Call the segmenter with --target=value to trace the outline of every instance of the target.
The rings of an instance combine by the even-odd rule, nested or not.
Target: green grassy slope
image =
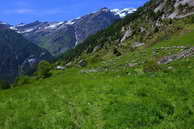
[[[63,129],[67,128],[78,129],[78,128],[85,129],[104,129],[102,128],[113,129],[140,128],[145,128],[162,129],[166,128],[171,129],[192,129],[194,117],[193,114],[194,97],[193,95],[194,91],[193,84],[193,72],[186,73],[182,72],[182,76],[177,76],[181,73],[178,72],[167,74],[160,73],[148,75],[144,74],[140,75],[128,75],[122,72],[118,73],[110,72],[106,73],[104,72],[100,73],[80,74],[78,69],[71,69],[65,72],[57,72],[52,78],[34,83],[30,85],[7,91],[2,91],[0,94],[1,99],[0,102],[0,127],[4,129],[37,129],[55,129],[59,128]]]
[[[84,68],[75,67],[69,68],[63,71],[59,71],[53,70],[52,77],[42,80],[37,80],[30,84],[8,90],[0,91],[0,129],[194,129],[194,111],[194,58],[190,57],[173,62],[167,65],[161,65],[162,69],[161,71],[150,73],[143,73],[143,62],[150,59],[160,59],[161,57],[182,51],[182,49],[170,49],[168,50],[162,49],[154,56],[152,48],[159,48],[167,46],[194,46],[193,32],[194,30],[193,25],[190,26],[177,33],[182,36],[171,36],[167,39],[162,41],[151,48],[140,48],[132,52],[125,48],[119,48],[123,56],[117,57],[112,54],[112,46],[108,50],[101,50],[90,55],[84,53],[81,57],[89,62],[88,66]],[[132,67],[127,66],[132,63],[139,63],[139,65]]]
[[[169,39],[163,41],[158,43],[155,47],[159,47],[164,46],[162,47],[176,46],[174,45],[179,46],[194,46],[194,24],[190,24],[192,25],[188,25],[185,27],[184,28],[181,32],[173,34]]]

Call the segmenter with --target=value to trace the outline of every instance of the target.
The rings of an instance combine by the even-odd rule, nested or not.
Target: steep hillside
[[[85,42],[79,45],[74,49],[67,51],[63,57],[63,59],[67,62],[76,57],[78,57],[85,52],[90,53],[100,48],[105,49],[109,46],[122,47],[126,47],[130,48],[136,43],[144,43],[145,47],[149,47],[162,40],[166,38],[170,35],[182,29],[187,24],[191,24],[194,22],[193,13],[193,6],[192,2],[186,1],[182,2],[166,0],[156,1],[158,0],[152,0],[148,2],[143,6],[139,8],[136,12],[128,16],[122,20],[118,22],[107,28],[107,29],[87,38]],[[176,12],[180,12],[174,17],[168,17]],[[187,6],[190,8],[181,8],[177,8],[180,6]],[[157,8],[163,4],[166,5],[158,10]],[[187,13],[182,12],[183,9],[187,10]]]
[[[105,8],[104,8],[99,11],[90,14],[74,19],[70,21],[58,22],[42,22],[36,21],[30,24],[20,24],[12,28],[34,43],[46,49],[52,54],[56,56],[60,54],[65,52],[67,50],[73,48],[78,44],[82,43],[87,37],[96,33],[97,32],[106,28],[117,21],[118,20],[124,17],[128,14],[136,10],[134,9],[126,9],[122,10],[116,9],[112,10]]]
[[[176,34],[168,38],[163,45],[158,44],[152,48],[143,49],[139,48],[135,51],[131,52],[127,49],[121,51],[122,56],[116,56],[111,50],[101,50],[97,53],[82,55],[81,59],[85,59],[89,64],[83,68],[76,64],[69,66],[63,71],[53,69],[51,78],[40,80],[34,78],[30,78],[27,83],[6,91],[0,91],[0,110],[2,111],[0,117],[0,127],[7,129],[45,128],[48,129],[59,128],[108,129],[168,129],[193,129],[194,111],[194,104],[193,99],[194,90],[193,86],[194,76],[194,57],[183,58],[165,65],[160,65],[159,71],[153,64],[148,65],[151,70],[154,69],[154,72],[143,72],[146,67],[142,63],[152,58],[166,56],[186,50],[185,48],[178,48],[179,44],[177,41],[184,42],[184,46],[190,45],[193,41],[194,24],[191,24],[179,33],[179,39],[177,39]]]
[[[22,37],[22,35],[18,34],[15,32],[11,30],[7,29],[3,29],[1,30],[0,31],[0,79],[11,80],[12,80],[17,76],[22,73],[28,73],[34,70],[34,66],[41,60],[50,60],[52,57],[47,51],[33,44]]]

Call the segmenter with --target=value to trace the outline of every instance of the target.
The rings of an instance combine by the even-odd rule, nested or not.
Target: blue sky
[[[70,20],[77,17],[82,16],[86,14],[101,9],[99,8],[107,7],[112,9],[113,8],[136,8],[144,4],[147,0],[1,0],[0,9],[0,21],[9,22],[7,23],[13,24],[17,24],[22,22],[24,23],[28,23],[32,22],[36,20],[45,21],[61,21]]]

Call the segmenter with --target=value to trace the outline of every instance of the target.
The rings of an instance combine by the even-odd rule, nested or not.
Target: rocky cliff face
[[[133,35],[138,33],[141,37],[144,37],[141,40],[150,38],[150,35],[152,35],[158,31],[163,31],[163,29],[168,28],[166,24],[167,23],[162,22],[166,20],[180,19],[194,14],[194,1],[192,0],[151,0],[147,3],[143,6],[144,7],[138,9],[134,15],[135,19],[132,18],[126,25],[122,27],[121,31],[122,35],[121,42],[123,42],[127,39],[134,38]],[[136,40],[140,40],[141,39],[134,39]]]
[[[125,9],[121,10],[117,9],[112,10],[105,8],[104,8],[99,11],[80,17],[70,21],[58,22],[42,22],[36,21],[30,24],[20,24],[16,26],[10,28],[21,34],[26,38],[36,44],[46,49],[53,55],[58,55],[64,52],[69,49],[73,48],[78,44],[82,43],[87,37],[94,34],[99,31],[104,29],[111,25],[118,20],[126,16],[126,15],[135,11],[135,9]]]
[[[162,12],[163,14],[162,18],[182,18],[186,16],[194,14],[194,1],[192,0],[156,0],[158,1],[152,0],[153,4],[154,10],[155,13]]]
[[[4,29],[0,29],[0,79],[3,79],[11,81],[12,80],[17,76],[22,73],[29,73],[33,71],[37,63],[42,60],[48,60],[52,59],[52,57],[49,53],[49,52],[39,47],[25,39],[24,38],[23,36],[17,33],[12,30],[7,29],[3,28]],[[2,25],[3,26],[1,23],[0,26]]]

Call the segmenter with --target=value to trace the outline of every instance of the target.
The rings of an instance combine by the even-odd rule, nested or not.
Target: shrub
[[[143,67],[143,71],[146,72],[157,72],[161,70],[161,68],[157,63],[156,61],[150,60],[152,61],[148,61]]]
[[[21,76],[17,78],[15,83],[14,86],[14,87],[21,86],[25,84],[29,84],[30,82],[30,77],[26,76]]]
[[[47,61],[41,61],[38,66],[37,74],[38,78],[44,78],[42,79],[49,77],[51,75],[50,70],[51,72],[51,64]]]
[[[92,64],[95,64],[101,61],[102,61],[101,55],[97,54],[98,55],[95,55],[88,59],[88,62]]]
[[[117,48],[114,48],[113,50],[113,54],[117,56],[121,56],[122,55],[121,52],[118,51]]]
[[[1,80],[0,80],[0,90],[4,89],[8,89],[12,87],[10,85],[7,81]]]

